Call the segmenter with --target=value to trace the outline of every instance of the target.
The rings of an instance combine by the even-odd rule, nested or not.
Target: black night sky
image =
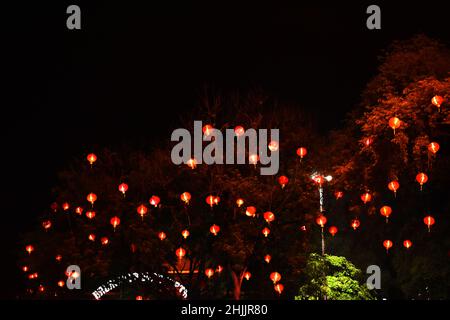
[[[52,202],[51,191],[57,173],[69,160],[98,146],[113,146],[125,143],[149,149],[156,140],[167,140],[180,112],[187,112],[194,107],[199,93],[205,84],[225,89],[261,88],[281,100],[298,104],[321,120],[316,124],[322,132],[342,126],[347,112],[359,103],[360,92],[376,71],[378,55],[394,40],[402,40],[421,32],[449,44],[448,12],[443,7],[445,1],[427,1],[419,5],[409,1],[371,2],[335,1],[331,2],[301,1],[297,5],[276,3],[264,4],[257,2],[245,5],[227,2],[196,2],[192,4],[170,1],[162,5],[150,0],[146,6],[119,0],[113,4],[109,1],[59,1],[52,4],[37,3],[16,5],[4,12],[6,16],[6,44],[2,45],[7,78],[3,85],[2,104],[2,217],[1,221],[2,274],[11,274],[0,290],[0,297],[14,298],[19,272],[15,264],[18,247],[19,232],[31,228],[39,214]],[[369,31],[365,25],[367,4],[378,3],[382,11],[382,30]],[[66,6],[77,3],[82,9],[82,31],[66,30]]]

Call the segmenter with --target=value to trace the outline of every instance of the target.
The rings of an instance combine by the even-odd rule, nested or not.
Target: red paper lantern
[[[381,215],[385,217],[386,219],[386,224],[388,221],[388,219],[392,212],[392,208],[389,206],[384,206],[380,208],[380,211]]]
[[[278,183],[282,186],[280,187],[283,188],[288,184],[289,180],[286,176],[282,175],[284,176],[280,176],[278,179]]]
[[[281,295],[284,289],[284,285],[280,283],[278,283],[274,285],[274,289],[277,293]]]
[[[161,241],[165,239],[166,239],[166,234],[164,232],[160,232],[158,233],[158,237]]]
[[[143,297],[139,295],[138,296],[137,295],[135,299],[138,301],[142,301],[143,299]]]
[[[355,231],[360,225],[360,221],[357,219],[353,219],[351,222],[351,226]]]
[[[92,219],[96,216],[96,215],[95,211],[87,211],[86,214],[87,218]]]
[[[270,275],[270,279],[274,284],[280,281],[281,279],[281,275],[277,272],[272,272]]]
[[[27,245],[25,248],[25,250],[29,253],[27,254],[31,254],[34,250],[34,246],[32,245]]]
[[[180,198],[185,204],[189,204],[189,202],[191,198],[191,194],[188,192],[183,192],[180,197]]]
[[[234,131],[236,135],[237,136],[239,137],[245,134],[245,130],[244,127],[240,126],[236,126],[234,129]]]
[[[214,270],[212,268],[209,268],[205,269],[205,275],[209,278],[211,278],[214,274]]]
[[[190,235],[189,231],[185,229],[185,231],[184,229],[181,233],[183,238],[185,239]]]
[[[327,218],[325,216],[321,215],[316,218],[316,223],[322,228],[324,227],[327,221]]]
[[[389,190],[393,191],[394,193],[394,197],[396,194],[397,190],[398,190],[400,185],[398,181],[394,180],[390,182],[389,182],[388,186]]]
[[[361,199],[364,203],[365,205],[366,203],[371,201],[372,197],[370,193],[366,192],[367,193],[362,194],[360,198],[361,198]]]
[[[405,240],[403,243],[404,247],[407,249],[408,249],[412,246],[412,242],[409,240]]]
[[[102,237],[101,240],[101,244],[106,246],[107,245],[109,244],[109,239],[106,237]]]
[[[428,145],[428,149],[431,153],[436,154],[440,148],[440,145],[436,142],[432,142]]]
[[[312,178],[314,182],[320,186],[324,183],[325,179],[323,176],[319,175],[314,175],[316,176],[312,176],[314,177]]]
[[[179,248],[175,251],[176,256],[180,259],[181,259],[185,256],[186,252],[186,250],[181,247]]]
[[[217,235],[220,230],[220,227],[214,224],[210,227],[210,231],[214,236],[218,236]]]
[[[429,233],[430,231],[431,226],[435,224],[435,220],[434,217],[430,216],[426,216],[423,221],[424,221],[424,222],[427,226],[428,228]]]
[[[265,220],[265,221],[269,223],[274,221],[275,220],[275,216],[272,212],[268,211],[269,212],[265,212],[263,216]]]
[[[120,226],[120,219],[116,216],[110,219],[110,223],[113,227],[114,231],[115,229],[119,224]]]
[[[60,262],[62,259],[62,255],[59,254],[55,256],[55,260],[58,262]]]
[[[87,201],[91,203],[92,207],[94,204],[94,203],[97,199],[97,195],[95,193],[91,193],[87,195]]]
[[[77,207],[75,210],[75,211],[78,215],[82,215],[83,209],[82,207]]]
[[[264,260],[266,263],[270,263],[271,259],[271,255],[267,254],[266,254],[264,258]]]
[[[299,148],[298,148],[296,152],[298,156],[302,159],[303,159],[304,155],[305,157],[307,153],[307,149],[305,147],[301,147]]]
[[[387,253],[389,249],[393,246],[393,242],[390,240],[384,240],[383,243],[384,248],[385,246]]]
[[[262,230],[263,235],[266,237],[270,234],[270,229],[266,227]]]
[[[244,200],[242,198],[238,198],[236,201],[237,206],[240,207],[244,204]]]
[[[62,287],[60,288],[64,287],[65,283],[64,281],[60,280],[61,281],[57,281],[59,282],[57,283],[59,287]]]
[[[269,150],[272,152],[274,152],[278,150],[279,148],[279,143],[276,141],[270,141],[270,142],[268,146]]]
[[[247,281],[250,280],[251,276],[251,273],[247,271],[247,272],[244,273],[244,277]]]
[[[220,265],[218,265],[216,269],[217,274],[218,273],[221,273],[223,271],[223,267]]]
[[[97,157],[94,153],[92,153],[88,155],[87,158],[87,159],[91,166],[92,166],[95,161],[96,163]]]
[[[157,196],[154,195],[149,199],[149,203],[155,207],[157,207],[160,202],[160,198]]]
[[[28,266],[23,266],[22,269],[23,272],[28,272],[29,268]]]
[[[142,204],[137,207],[137,213],[141,216],[142,220],[147,213],[148,211],[148,208],[144,205]]]
[[[341,191],[336,191],[335,194],[336,200],[337,200],[343,197],[344,195],[345,194]]]
[[[119,191],[123,193],[124,197],[126,192],[128,189],[128,185],[125,183],[121,183],[118,187]]]
[[[393,129],[395,135],[395,130],[399,128],[401,124],[401,120],[400,119],[396,117],[391,117],[393,118],[390,118],[389,122],[389,126]]]
[[[89,234],[88,239],[91,241],[95,241],[96,237],[95,234]]]
[[[64,211],[67,211],[70,207],[69,203],[66,202],[62,204],[62,207]]]
[[[331,226],[328,231],[329,231],[330,234],[334,237],[337,232],[338,232],[338,228],[335,226]]]
[[[420,185],[420,190],[422,190],[422,188],[423,184],[427,182],[428,180],[428,176],[424,173],[420,173],[416,175],[416,180]]]
[[[186,165],[192,169],[195,169],[197,166],[197,160],[194,158],[192,158],[188,160],[186,164]]]
[[[436,106],[438,109],[439,111],[440,109],[440,107],[443,102],[444,102],[444,98],[441,96],[438,95],[434,96],[431,100],[432,104]]]
[[[251,154],[250,156],[249,154],[249,163],[254,165],[256,167],[257,164],[260,158],[259,159],[259,155],[255,154]]]
[[[48,230],[50,227],[51,229],[52,223],[50,220],[46,220],[42,222],[42,225],[45,230]]]
[[[211,125],[207,124],[204,126],[203,126],[202,130],[204,135],[207,136],[208,136],[212,133],[213,127]]]
[[[246,208],[246,210],[245,214],[250,217],[254,217],[256,214],[256,208],[254,206],[250,206]]]
[[[209,206],[210,204],[211,209],[216,203],[215,202],[215,197],[212,195],[210,195],[206,197],[206,202]]]

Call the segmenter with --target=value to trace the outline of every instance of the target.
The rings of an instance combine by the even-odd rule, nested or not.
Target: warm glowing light
[[[58,206],[59,205],[55,202],[53,202],[50,206],[51,210],[55,212],[57,212]]]
[[[158,233],[158,237],[161,241],[165,239],[166,239],[166,234],[164,232],[160,232]]]
[[[276,141],[270,141],[270,142],[268,146],[269,150],[272,152],[274,152],[278,150],[279,148],[279,143]]]
[[[360,225],[360,221],[357,219],[353,219],[351,222],[351,226],[355,231]]]
[[[211,278],[214,274],[214,270],[212,268],[209,268],[205,269],[205,275],[209,278]]]
[[[96,215],[95,211],[87,211],[86,214],[87,218],[92,219],[96,216]]]
[[[403,242],[403,246],[407,249],[409,249],[412,245],[412,241],[408,240],[406,240]]]
[[[48,230],[50,227],[51,229],[52,223],[50,220],[46,220],[42,222],[42,225],[45,230]]]
[[[55,260],[58,262],[60,262],[62,259],[62,255],[59,254],[55,256]]]
[[[236,201],[237,206],[240,207],[244,204],[244,200],[242,198],[238,198]]]
[[[270,275],[270,279],[274,284],[280,281],[281,279],[281,275],[277,272],[272,272]]]
[[[288,184],[289,180],[286,176],[281,176],[278,178],[278,182],[281,186],[281,188],[283,188]]]
[[[440,145],[436,142],[432,142],[428,145],[428,149],[431,153],[436,154],[440,148]]]
[[[435,105],[440,111],[440,107],[443,102],[444,102],[444,98],[441,96],[438,95],[434,96],[431,100],[432,104]]]
[[[28,266],[23,266],[22,269],[23,272],[28,272],[29,268]]]
[[[180,199],[186,204],[189,204],[189,202],[191,198],[191,194],[188,192],[184,192],[180,195]]]
[[[254,165],[255,166],[256,166],[259,160],[259,155],[255,154],[251,154],[250,156],[249,154],[249,163]]]
[[[390,240],[384,240],[383,243],[384,248],[385,246],[387,253],[389,249],[393,246],[393,242]]]
[[[95,154],[92,153],[88,155],[87,158],[87,159],[91,166],[92,166],[95,161],[96,163],[97,157]]]
[[[427,226],[428,228],[429,233],[430,231],[431,226],[435,224],[435,220],[434,217],[430,216],[426,216],[423,221],[424,221],[424,222]]]
[[[337,200],[343,197],[344,195],[345,194],[341,191],[336,191],[334,195],[335,195],[336,199]]]
[[[398,189],[399,189],[400,185],[398,181],[394,180],[394,181],[389,182],[388,186],[389,190],[393,191],[395,196]]]
[[[29,254],[34,251],[34,246],[32,245],[27,245],[25,248],[25,249],[28,253]]]
[[[179,248],[175,251],[176,256],[180,259],[181,259],[185,256],[186,252],[186,250],[181,247]]]
[[[366,192],[367,193],[362,194],[360,198],[361,198],[361,199],[364,203],[365,205],[366,203],[371,201],[372,197],[370,193]]]
[[[143,297],[139,295],[138,296],[137,295],[135,299],[138,301],[142,301],[143,299]]]
[[[323,176],[319,175],[313,175],[312,178],[313,181],[320,186],[324,183],[325,179]]]
[[[192,169],[195,169],[197,166],[197,160],[194,158],[192,158],[188,160],[186,164],[186,165]]]
[[[263,235],[266,237],[270,234],[270,229],[266,227],[262,230]]]
[[[281,295],[284,289],[284,285],[280,283],[278,283],[274,285],[274,289],[277,293]]]
[[[324,227],[327,221],[327,218],[325,216],[321,215],[316,218],[316,223],[322,228]]]
[[[76,207],[75,211],[78,215],[82,215],[83,211],[83,208],[81,207]]]
[[[43,285],[39,285],[38,289],[40,293],[41,292],[44,292],[45,291],[45,287]]]
[[[220,227],[217,225],[213,224],[210,228],[210,232],[215,236],[217,236],[218,232],[220,231]]]
[[[57,285],[62,288],[63,286],[64,288],[65,282],[61,280],[59,281],[58,281]]]
[[[148,208],[144,205],[142,204],[137,207],[137,213],[141,216],[142,220],[147,213],[148,211]]]
[[[338,232],[338,228],[335,226],[331,226],[328,230],[330,234],[334,237],[337,232]]]
[[[211,125],[207,124],[208,125],[203,126],[202,130],[204,135],[207,136],[208,136],[212,133],[213,127]]]
[[[245,131],[244,127],[240,126],[236,126],[234,129],[234,131],[236,135],[236,136],[240,137],[240,136],[244,135]]]
[[[152,206],[157,207],[160,202],[160,198],[157,196],[153,195],[149,200],[149,202]]]
[[[223,271],[223,267],[220,265],[218,265],[216,269],[217,274],[218,273],[221,273]]]
[[[95,241],[96,237],[95,234],[89,234],[88,239],[91,241]]]
[[[307,149],[305,147],[301,147],[299,148],[298,148],[296,152],[298,156],[302,159],[303,159],[304,155],[305,157],[307,153]]]
[[[266,254],[264,258],[264,260],[266,263],[270,263],[271,259],[271,255],[267,254]]]
[[[62,207],[64,211],[67,211],[70,207],[69,203],[66,202],[62,204]]]
[[[364,145],[367,147],[368,147],[372,144],[373,140],[372,138],[368,137],[369,138],[365,138],[363,141]]]
[[[268,211],[263,214],[264,220],[269,223],[275,220],[275,216],[272,212]]]
[[[422,190],[422,188],[423,184],[427,182],[428,180],[428,176],[424,173],[420,173],[416,175],[416,180],[420,185],[420,190]]]
[[[246,208],[246,210],[245,214],[250,217],[254,217],[256,214],[256,208],[254,206],[250,206]]]
[[[91,193],[87,195],[87,201],[91,203],[91,205],[94,205],[94,203],[97,199],[97,195],[93,193]]]
[[[128,189],[128,185],[126,183],[122,183],[118,186],[118,190],[125,196],[126,192]]]
[[[186,230],[186,229],[181,232],[183,238],[186,239],[187,239],[187,236],[188,238],[190,234],[188,230]]]
[[[400,119],[396,117],[391,117],[393,118],[390,118],[389,122],[389,126],[393,129],[395,135],[395,130],[399,128],[401,124],[401,120]]]
[[[110,219],[110,223],[113,227],[114,231],[115,229],[119,224],[120,226],[120,218],[119,218],[116,216],[114,216],[114,217]]]
[[[389,206],[384,206],[380,208],[380,212],[382,216],[386,217],[386,224],[388,221],[388,219],[392,212],[392,208]]]
[[[247,281],[250,280],[251,276],[251,273],[247,271],[247,272],[244,273],[244,277]]]
[[[106,237],[102,237],[101,240],[101,244],[104,245],[108,245],[109,243],[109,239]]]
[[[326,181],[330,182],[331,180],[332,182],[333,177],[330,175],[328,175],[324,177]]]

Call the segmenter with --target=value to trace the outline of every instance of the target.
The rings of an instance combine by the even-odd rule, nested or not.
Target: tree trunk
[[[244,268],[244,269],[239,275],[239,277],[235,271],[232,271],[232,277],[234,286],[233,291],[233,295],[235,300],[240,300],[241,290],[242,283],[244,274],[246,270],[246,268]]]

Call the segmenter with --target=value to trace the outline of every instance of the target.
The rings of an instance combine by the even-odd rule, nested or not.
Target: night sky
[[[59,1],[52,5],[34,1],[32,5],[21,4],[4,11],[6,21],[2,49],[5,53],[6,79],[2,96],[2,217],[1,222],[2,274],[9,274],[0,291],[0,297],[14,297],[19,271],[15,264],[20,232],[30,229],[52,201],[51,188],[56,182],[56,173],[75,157],[83,156],[99,147],[125,144],[150,149],[155,142],[168,140],[180,113],[194,108],[203,84],[211,85],[221,90],[261,88],[281,101],[294,103],[314,115],[321,133],[341,126],[347,112],[358,104],[361,92],[368,80],[375,75],[378,55],[394,40],[402,40],[421,32],[449,44],[448,11],[443,8],[445,1],[431,1],[415,4],[410,1],[371,2],[337,1],[330,3],[315,1],[294,5],[252,3],[245,6],[213,1],[193,4],[164,1],[165,5],[131,5],[129,1],[95,1]],[[66,7],[71,4],[79,4],[82,11],[82,31],[66,30]],[[382,30],[371,31],[366,28],[366,9],[369,4],[379,4],[382,11]]]

